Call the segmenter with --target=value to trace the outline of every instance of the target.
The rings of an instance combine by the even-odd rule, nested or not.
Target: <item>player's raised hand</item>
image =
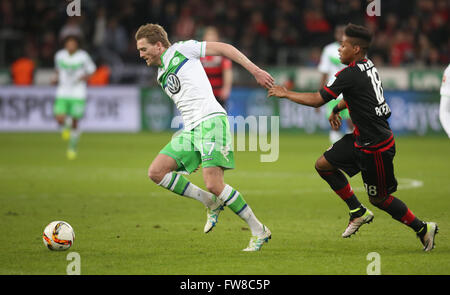
[[[266,89],[270,89],[274,84],[274,78],[267,72],[261,69],[258,69],[254,74],[254,76],[258,84],[266,88]]]
[[[269,89],[268,93],[268,97],[272,96],[279,97],[286,97],[288,91],[285,86],[274,85]]]
[[[336,131],[339,130],[342,123],[341,122],[342,119],[340,115],[333,112],[332,112],[328,119],[330,123],[331,128]]]

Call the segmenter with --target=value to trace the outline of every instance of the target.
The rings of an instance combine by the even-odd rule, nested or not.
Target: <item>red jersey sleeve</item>
[[[232,67],[232,63],[230,59],[224,57],[222,60],[222,69],[230,69]]]

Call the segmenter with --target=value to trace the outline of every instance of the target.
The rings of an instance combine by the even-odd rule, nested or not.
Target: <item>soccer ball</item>
[[[43,242],[46,247],[51,250],[55,250],[60,251],[69,249],[72,245],[75,238],[75,234],[73,229],[67,222],[61,221],[53,221],[45,227],[43,234]]]

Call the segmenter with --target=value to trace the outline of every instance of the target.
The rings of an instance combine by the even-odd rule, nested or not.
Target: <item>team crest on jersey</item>
[[[167,87],[169,91],[173,94],[177,94],[180,91],[181,87],[179,78],[175,75],[175,74],[171,73],[167,76]]]
[[[172,60],[172,65],[176,66],[177,65],[180,63],[180,58],[178,57],[174,57]]]

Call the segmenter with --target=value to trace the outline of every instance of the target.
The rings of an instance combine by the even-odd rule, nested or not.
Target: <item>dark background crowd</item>
[[[381,1],[381,15],[369,17],[366,12],[367,0],[213,0],[128,0],[81,0],[81,16],[68,17],[66,10],[69,0],[0,0],[0,68],[6,68],[19,57],[26,56],[35,61],[37,67],[53,67],[54,54],[61,46],[61,39],[67,34],[77,34],[83,37],[83,47],[89,51],[97,63],[106,63],[112,65],[141,63],[135,46],[134,33],[141,24],[158,23],[165,27],[171,41],[202,38],[202,30],[205,26],[214,25],[219,29],[223,41],[233,44],[253,60],[264,65],[316,66],[323,46],[333,41],[333,31],[336,25],[351,23],[366,25],[375,35],[369,56],[380,66],[442,66],[450,62],[450,23],[449,18],[450,0],[419,0]]]

